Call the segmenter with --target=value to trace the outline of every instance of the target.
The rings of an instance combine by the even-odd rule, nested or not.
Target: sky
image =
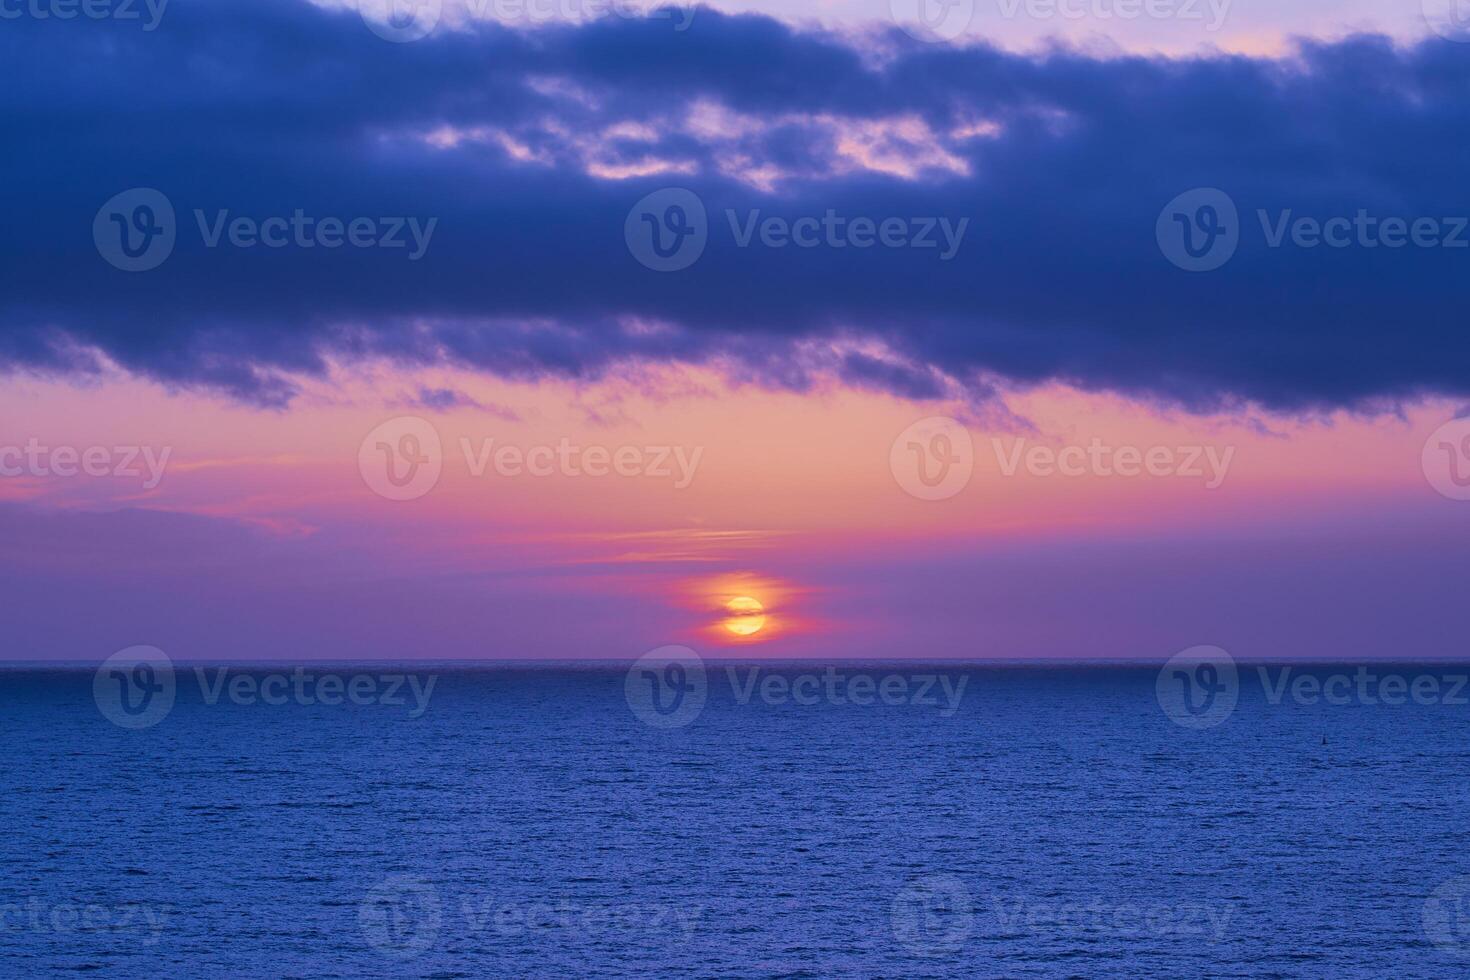
[[[91,660],[143,643],[183,660],[627,659],[674,642],[716,658],[1154,660],[1209,643],[1243,660],[1461,658],[1470,468],[1470,346],[1462,306],[1470,252],[1470,43],[1444,4],[1107,0],[744,4],[612,11],[575,0],[432,5],[408,15],[291,0],[181,0],[67,19],[43,1],[6,8],[0,48],[14,82],[0,92],[11,208],[0,228],[0,579],[8,661]]]

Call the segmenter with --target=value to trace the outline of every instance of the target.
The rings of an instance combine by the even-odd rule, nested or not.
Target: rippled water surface
[[[173,709],[150,729],[124,730],[98,711],[91,672],[0,672],[0,728],[4,741],[0,972],[17,976],[96,970],[119,976],[1023,976],[1463,976],[1470,967],[1470,930],[1458,926],[1470,859],[1470,706],[1271,703],[1248,677],[1233,715],[1214,729],[1190,730],[1171,722],[1156,698],[1153,669],[845,668],[841,674],[941,674],[966,683],[957,705],[840,703],[740,696],[744,674],[711,668],[707,703],[687,726],[657,730],[634,715],[620,669],[439,669],[425,711],[406,704],[241,703],[216,697],[181,669]],[[785,682],[823,668],[777,668]]]

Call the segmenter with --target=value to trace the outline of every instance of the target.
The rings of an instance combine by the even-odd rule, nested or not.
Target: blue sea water
[[[263,668],[204,677],[180,667],[169,711],[148,728],[126,729],[105,717],[91,671],[13,669],[0,672],[0,732],[7,750],[0,801],[0,973],[9,976],[359,976],[1452,977],[1470,973],[1469,905],[1470,705],[1272,699],[1247,668],[1233,712],[1208,730],[1177,725],[1160,706],[1154,669],[844,665],[829,696],[821,666],[766,666],[748,689],[749,668],[710,665],[704,704],[676,728],[647,724],[622,667],[330,668],[374,699],[284,697]],[[389,674],[435,678],[426,705],[382,703]],[[915,698],[926,674],[965,683],[958,700]],[[1452,678],[1470,668],[1396,666],[1382,671]],[[1316,677],[1357,668],[1310,667]]]

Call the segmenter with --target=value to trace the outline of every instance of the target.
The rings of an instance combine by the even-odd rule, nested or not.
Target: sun
[[[765,627],[767,619],[762,603],[750,596],[737,596],[726,603],[725,609],[728,614],[722,624],[727,631],[736,636],[747,637],[758,633]]]
[[[714,645],[722,647],[750,647],[788,638],[809,628],[810,620],[801,617],[800,599],[809,592],[790,582],[752,571],[734,571],[686,580],[681,586],[678,595],[679,604],[694,618],[699,634]]]

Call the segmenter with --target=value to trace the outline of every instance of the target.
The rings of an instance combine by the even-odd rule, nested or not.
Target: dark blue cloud
[[[155,32],[124,22],[12,20],[0,35],[0,116],[8,151],[0,160],[9,209],[0,231],[0,361],[57,372],[93,370],[99,353],[140,374],[270,405],[290,401],[290,374],[320,372],[330,358],[389,357],[407,364],[453,363],[514,377],[593,377],[631,362],[720,360],[765,383],[801,387],[820,369],[850,383],[923,399],[961,388],[982,397],[996,378],[1025,383],[1054,380],[1208,408],[1247,400],[1282,410],[1378,403],[1430,393],[1470,395],[1470,343],[1462,311],[1470,248],[1270,248],[1255,212],[1440,219],[1470,214],[1470,47],[1436,39],[1405,49],[1375,36],[1304,45],[1289,58],[1100,58],[1062,49],[1038,56],[916,43],[895,31],[855,39],[793,30],[767,18],[700,12],[682,33],[665,17],[517,30],[490,25],[393,45],[369,32],[355,14],[284,0],[172,4]],[[969,219],[960,250],[950,262],[925,248],[740,247],[725,215],[818,216]],[[274,215],[438,219],[421,259],[404,248],[206,248],[193,211],[259,220]],[[1213,272],[1183,272],[1160,253],[1154,224],[1166,202],[1194,187],[1220,187],[1239,206],[1241,242],[1232,260]],[[709,244],[689,268],[660,274],[637,263],[624,241],[624,218],[642,196],[669,185],[696,192],[709,214]],[[162,190],[177,212],[178,241],[166,262],[148,272],[122,272],[100,258],[92,222],[104,201],[133,186]],[[677,171],[623,179],[656,159]]]

